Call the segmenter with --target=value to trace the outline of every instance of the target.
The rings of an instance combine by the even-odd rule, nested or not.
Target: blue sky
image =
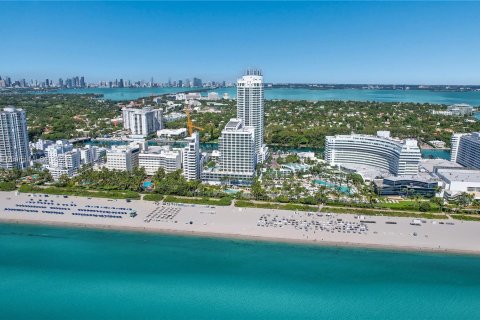
[[[267,82],[365,83],[480,84],[480,3],[470,2],[198,2],[0,2],[0,18],[2,22],[0,42],[0,75],[38,79],[85,75],[88,81],[117,78],[137,80],[153,78],[161,81],[200,77],[206,80],[234,80],[246,67],[254,66],[262,68]]]

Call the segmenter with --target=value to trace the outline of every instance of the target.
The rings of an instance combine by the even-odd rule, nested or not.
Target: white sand
[[[330,245],[372,247],[407,250],[454,252],[480,254],[480,222],[465,222],[454,220],[427,220],[419,226],[410,225],[412,218],[388,217],[372,217],[366,216],[365,220],[375,221],[377,223],[368,223],[368,232],[356,233],[321,231],[311,227],[307,232],[304,228],[298,229],[291,225],[263,227],[257,225],[261,215],[269,215],[268,220],[278,215],[278,219],[289,218],[299,221],[315,221],[319,224],[337,223],[337,219],[342,219],[342,223],[349,222],[360,226],[359,219],[355,219],[353,214],[336,214],[328,217],[324,213],[322,217],[313,212],[309,217],[308,213],[280,210],[226,207],[211,207],[200,205],[157,205],[153,202],[134,200],[129,204],[124,200],[111,200],[94,198],[72,197],[65,198],[53,195],[46,197],[38,195],[34,197],[28,194],[17,194],[13,192],[0,192],[0,221],[17,223],[66,224],[75,226],[160,232],[175,232],[210,236],[243,238],[275,241],[302,242]],[[76,203],[77,207],[67,207],[72,210],[64,210],[65,214],[61,215],[42,213],[9,212],[5,208],[20,208],[16,204],[25,204],[31,199],[54,200],[54,205]],[[122,215],[123,219],[113,219],[96,217],[76,216],[71,214],[88,205],[135,209],[138,215],[134,218],[129,215]],[[174,218],[148,222],[144,220],[156,209],[166,211],[179,211]],[[385,224],[386,220],[398,224]],[[36,209],[40,211],[48,209]]]

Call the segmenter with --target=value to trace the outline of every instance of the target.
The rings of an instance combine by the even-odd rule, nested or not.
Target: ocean
[[[423,90],[369,90],[347,89],[312,90],[306,89],[284,88],[265,88],[265,99],[307,100],[311,101],[320,100],[339,100],[393,102],[407,102],[424,103],[443,104],[466,103],[476,106],[480,105],[480,91],[458,92],[438,92]],[[51,93],[88,93],[103,94],[104,98],[117,101],[122,100],[131,100],[151,96],[190,90],[195,92],[195,88],[86,88],[84,89],[67,89],[56,91],[51,91]],[[219,88],[211,91],[215,91],[221,96],[227,92],[230,98],[235,98],[236,94],[236,88]],[[208,93],[204,92],[201,94],[205,95]]]
[[[235,240],[40,226],[0,224],[0,319],[274,319],[480,319],[480,256],[471,256],[389,251],[368,249],[294,245]]]

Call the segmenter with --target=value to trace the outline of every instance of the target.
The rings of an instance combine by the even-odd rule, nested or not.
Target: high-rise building
[[[230,119],[230,120],[222,131],[219,141],[219,152],[218,165],[213,168],[205,169],[202,173],[202,180],[213,183],[222,183],[232,185],[250,185],[255,175],[256,158],[255,145],[255,128],[251,126],[244,126],[242,119]]]
[[[80,79],[80,87],[84,88],[86,86],[84,77],[83,75]]]
[[[456,162],[466,167],[471,168],[480,169],[480,132],[474,132],[474,133],[461,136],[456,157]]]
[[[24,110],[10,106],[5,108],[0,113],[0,168],[9,169],[24,169],[28,167],[30,163],[30,155],[27,126],[26,115]]]
[[[453,162],[457,162],[457,157],[460,140],[462,136],[467,135],[464,133],[454,133],[451,138],[451,156],[450,160]]]
[[[255,130],[253,126],[244,126],[241,119],[230,119],[230,120],[222,131],[221,136],[219,139],[220,163],[220,172],[244,175],[250,177],[254,174],[256,161],[255,146],[255,138],[254,140]]]
[[[325,140],[325,160],[331,165],[338,165],[371,166],[388,172],[395,175],[417,175],[421,155],[417,140],[411,139],[402,140],[392,139],[389,131],[378,131],[376,136],[359,134],[345,135],[327,136]]]
[[[151,107],[145,107],[141,109],[129,108],[122,108],[124,130],[125,129],[130,130],[132,136],[137,137],[145,137],[159,130],[163,129],[163,114],[162,110],[158,109],[154,109]]]
[[[196,180],[200,179],[201,170],[199,138],[198,132],[194,132],[190,137],[186,138],[187,142],[187,146],[184,148],[183,155],[183,173],[184,177],[188,180]]]
[[[258,162],[263,162],[266,157],[267,150],[264,144],[264,98],[263,77],[261,71],[254,69],[249,69],[244,76],[237,80],[237,118],[243,120],[244,125],[254,127],[255,131],[255,149]]]
[[[202,87],[202,80],[198,78],[193,78],[193,87]]]
[[[182,80],[178,80],[178,87],[181,87],[179,88],[183,87],[183,81]]]

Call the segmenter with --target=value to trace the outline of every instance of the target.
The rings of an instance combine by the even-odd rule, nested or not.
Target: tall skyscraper
[[[267,150],[264,144],[264,98],[263,77],[261,71],[256,69],[248,69],[245,75],[237,80],[237,118],[242,119],[245,126],[252,126],[255,130],[255,150],[257,157],[257,162],[263,162],[266,156]]]
[[[202,80],[198,78],[195,78],[194,76],[193,81],[193,87],[202,87]]]
[[[28,141],[28,136],[26,114],[24,110],[10,106],[5,108],[0,113],[0,167],[6,169],[24,169],[28,167],[30,163],[30,153]]]
[[[200,157],[199,136],[198,132],[194,132],[190,137],[186,138],[188,143],[183,152],[183,174],[186,180],[192,181],[190,180],[196,180],[200,179],[201,169]]]

